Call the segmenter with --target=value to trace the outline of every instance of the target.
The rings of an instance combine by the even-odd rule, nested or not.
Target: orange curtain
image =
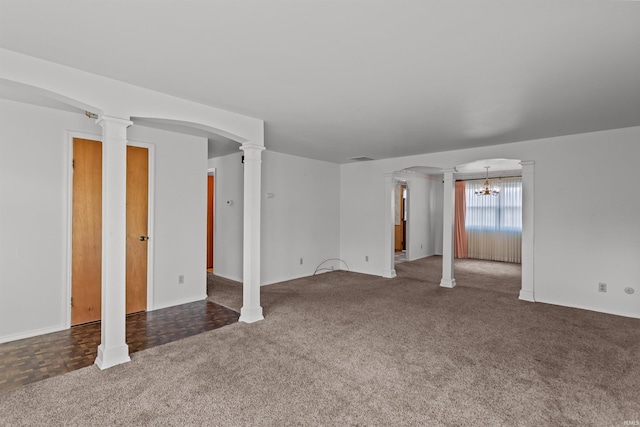
[[[461,181],[455,183],[455,203],[454,226],[455,239],[454,252],[456,258],[467,258],[468,251],[467,236],[465,226],[466,198],[466,187],[465,182]]]

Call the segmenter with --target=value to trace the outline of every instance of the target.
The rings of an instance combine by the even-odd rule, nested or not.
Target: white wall
[[[207,138],[197,137],[139,126],[134,124],[128,131],[128,139],[153,143],[155,147],[155,226],[149,242],[153,245],[155,253],[154,276],[153,309],[157,309],[206,298],[206,227],[207,205]],[[184,275],[184,284],[179,284],[178,275]]]
[[[83,115],[4,100],[0,100],[0,342],[62,329],[67,325],[68,285],[68,174],[70,145],[67,130],[96,135],[100,139],[101,128]],[[129,130],[129,139],[154,143],[156,168],[155,233],[149,232],[155,253],[154,276],[154,308],[205,298],[206,294],[205,252],[206,244],[206,179],[206,156],[207,148],[206,139],[133,126]],[[185,285],[177,286],[177,274],[185,274]]]
[[[273,152],[266,150],[262,154],[261,282],[264,285],[311,275],[319,264],[326,259],[339,257],[339,165]],[[241,154],[234,154],[209,160],[209,168],[216,168],[216,203],[215,252],[214,267],[216,274],[236,280],[242,281],[242,170]],[[338,262],[328,262],[325,266],[339,268]],[[226,205],[225,201],[233,198],[233,206]],[[273,194],[273,198],[266,198],[267,193]]]
[[[214,208],[215,212],[214,223],[214,274],[237,281],[242,281],[243,251],[243,187],[244,179],[243,175],[242,152],[215,158],[208,159],[208,168],[216,168],[215,175]],[[226,204],[230,200],[233,204]]]
[[[341,199],[340,203],[341,255],[354,270],[382,276],[384,248],[384,174],[417,165],[446,168],[477,160],[491,158],[505,158],[535,161],[535,264],[534,268],[535,296],[538,301],[636,317],[640,317],[640,227],[638,219],[640,208],[640,194],[637,190],[635,171],[640,154],[640,127],[614,130],[487,147],[341,165]],[[608,282],[608,293],[597,292],[598,282]],[[623,293],[626,286],[635,287],[633,296]]]
[[[409,190],[408,214],[409,226],[407,231],[408,237],[408,243],[407,260],[410,261],[437,254],[436,247],[442,247],[442,231],[437,225],[442,223],[442,214],[443,192],[438,190],[441,186],[442,178],[416,175],[406,178]]]

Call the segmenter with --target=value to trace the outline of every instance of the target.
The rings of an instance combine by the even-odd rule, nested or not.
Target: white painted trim
[[[242,279],[243,278],[239,277],[230,276],[218,273],[219,272],[214,272],[215,277],[216,276],[218,276],[225,279],[237,282],[241,284],[242,284]],[[214,260],[214,271],[215,271],[215,258]],[[215,249],[214,251],[214,258],[215,256]],[[277,283],[279,282],[274,282]]]
[[[455,279],[445,279],[444,276],[441,280],[440,285],[442,287],[449,288],[453,288],[457,286],[457,283]]]
[[[419,258],[412,259],[411,246],[411,234],[412,216],[410,207],[412,186],[410,179],[415,178],[440,181],[441,177],[414,171],[402,170],[384,174],[384,210],[385,214],[384,221],[384,240],[382,277],[388,278],[392,278],[396,277],[395,263],[395,204],[397,196],[395,189],[397,184],[401,182],[402,184],[406,185],[407,195],[405,207],[406,217],[406,226],[405,247],[407,261],[412,261]]]
[[[522,169],[522,218],[521,265],[522,269],[521,278],[521,290],[519,299],[531,302],[535,302],[535,270],[534,266],[535,262],[535,161],[521,161]]]
[[[166,308],[173,307],[184,304],[186,304],[199,301],[206,300],[208,296],[206,294],[203,296],[192,298],[186,298],[172,301],[164,304],[158,305],[154,307],[154,311]]]
[[[383,273],[382,277],[387,278],[393,278],[397,277],[397,274],[395,269],[391,269],[393,270],[384,270]]]
[[[207,168],[207,176],[214,176],[214,184],[213,207],[213,216],[212,220],[213,224],[212,223],[213,235],[213,267],[215,272],[216,258],[216,238],[217,234],[216,227],[217,221],[215,221],[215,215],[217,211],[217,192],[218,180],[216,176],[216,168]]]
[[[408,180],[405,185],[406,185],[406,196],[404,210],[404,214],[406,219],[405,230],[405,239],[404,243],[406,260],[409,261],[415,260],[413,258],[413,254],[411,242],[412,239],[411,234],[412,223],[411,204],[412,183]],[[394,251],[394,264],[395,262],[395,249]],[[424,176],[417,175],[419,176],[424,179]]]
[[[521,289],[519,295],[519,299],[525,301],[532,302],[536,302],[534,297],[534,293],[531,291],[527,291],[523,289]]]
[[[443,250],[441,287],[452,288],[456,286],[454,266],[455,224],[455,175],[457,171],[455,167],[450,169],[443,169],[444,174],[443,209]]]
[[[0,344],[4,343],[33,337],[46,334],[57,332],[70,328],[63,323],[56,326],[48,327],[27,331],[14,334],[7,335],[0,337]]]
[[[99,369],[104,370],[117,365],[132,361],[130,360],[128,345],[125,344],[117,347],[106,348],[104,344],[101,343],[98,347],[97,356],[95,362]]]
[[[601,313],[620,316],[632,318],[636,318],[640,319],[640,314],[636,313],[618,312],[604,309],[601,307],[594,307],[577,304],[566,302],[560,302],[551,300],[541,299],[538,297],[535,302],[548,304],[563,307],[573,308],[577,309],[586,310],[593,312]]]
[[[253,323],[264,320],[263,312],[261,307],[247,307],[243,306],[240,311],[241,315],[239,321],[246,323]]]
[[[384,174],[383,202],[384,220],[383,229],[384,237],[383,258],[382,263],[383,277],[390,278],[396,277],[395,264],[395,244],[394,240],[395,228],[395,224],[394,220],[395,214],[395,194],[396,180],[393,173]]]

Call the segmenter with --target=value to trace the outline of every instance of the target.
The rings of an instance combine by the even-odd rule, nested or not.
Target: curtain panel
[[[466,193],[465,195],[466,186],[464,181],[459,181],[455,183],[455,202],[454,225],[454,233],[455,237],[454,248],[454,256],[457,258],[468,258],[468,246],[467,235],[465,227],[466,201]]]

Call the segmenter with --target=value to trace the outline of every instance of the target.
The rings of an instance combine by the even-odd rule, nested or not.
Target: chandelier
[[[499,187],[495,187],[491,188],[491,184],[489,180],[489,176],[488,171],[490,166],[485,166],[486,172],[486,178],[484,183],[484,187],[483,189],[479,189],[475,191],[475,194],[480,196],[484,196],[488,195],[495,196],[499,195],[500,191]]]

